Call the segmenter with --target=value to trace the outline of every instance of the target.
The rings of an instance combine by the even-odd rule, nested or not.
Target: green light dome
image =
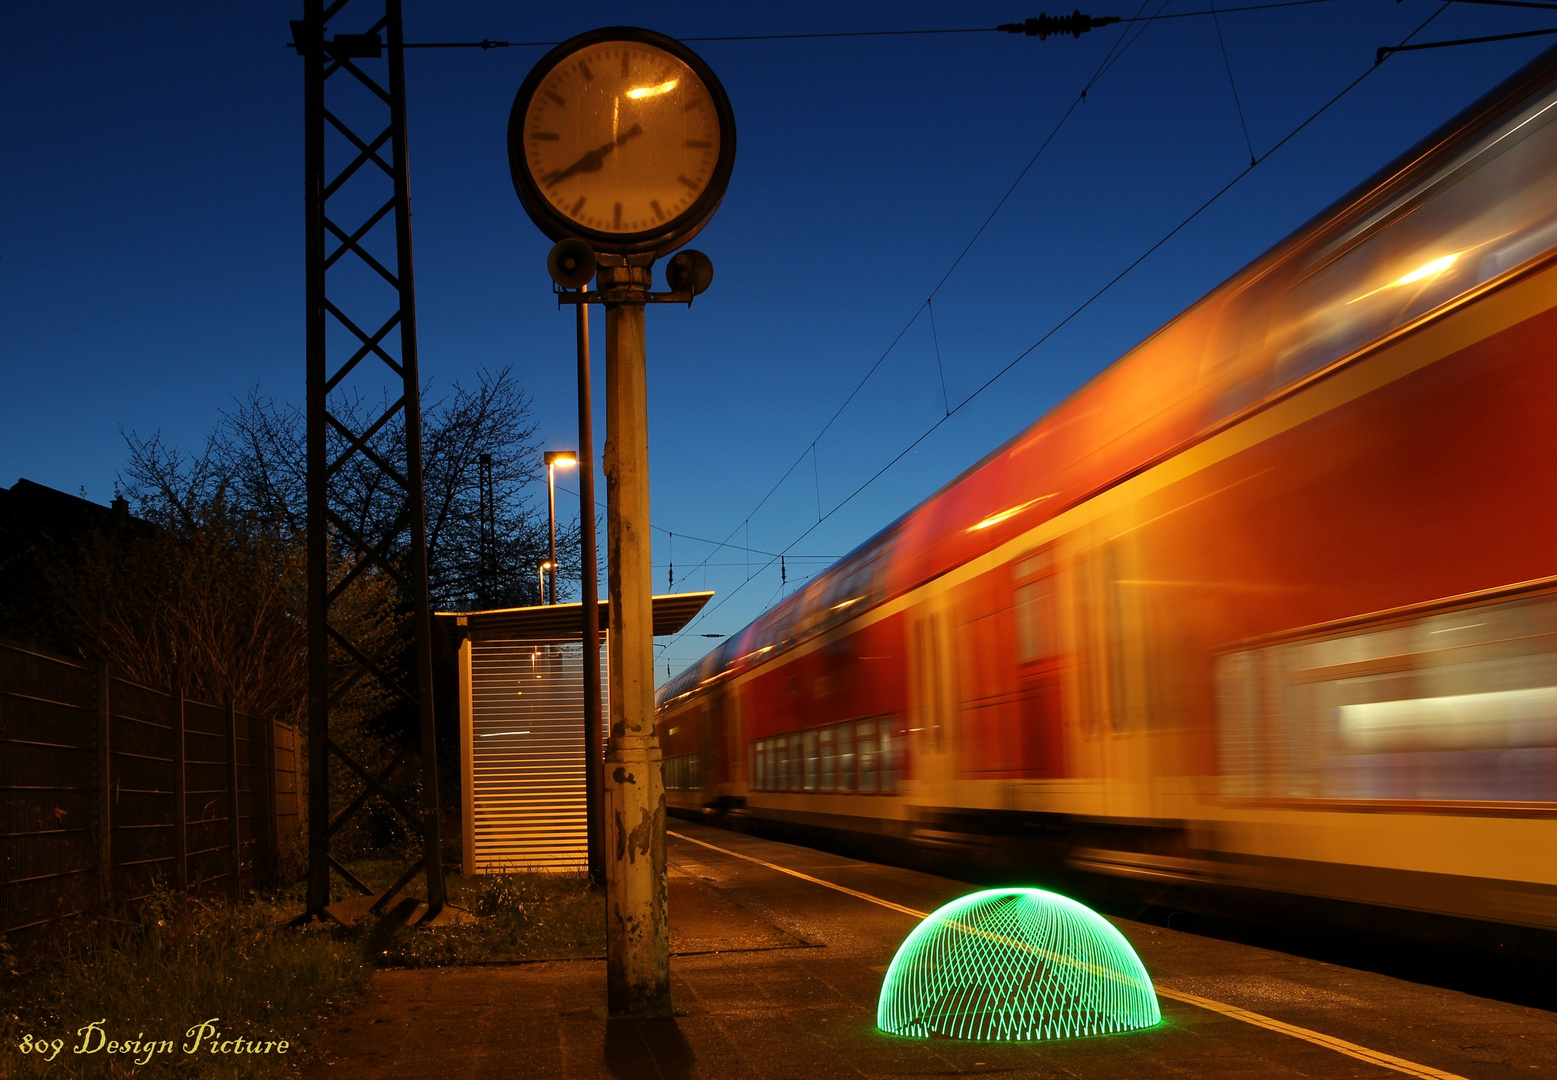
[[[1116,928],[1091,909],[1064,896],[1033,888],[1006,888],[980,892],[955,900],[929,915],[900,946],[886,974],[878,1004],[877,1023],[882,1030],[899,1035],[997,1041],[1028,1041],[1113,1033],[1150,1027],[1162,1019],[1150,978],[1134,950]]]

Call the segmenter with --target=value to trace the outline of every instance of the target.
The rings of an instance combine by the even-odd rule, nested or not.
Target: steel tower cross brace
[[[422,461],[422,439],[408,184],[401,0],[304,0],[305,19],[292,24],[295,48],[304,61],[307,374],[307,630],[309,681],[309,872],[306,917],[318,917],[330,903],[330,869],[365,896],[373,892],[330,855],[330,838],[375,796],[397,812],[421,843],[421,855],[372,907],[378,913],[419,874],[425,875],[428,920],[438,915],[446,903],[440,848],[432,693],[431,635]],[[422,807],[414,807],[390,785],[395,773],[414,755],[408,746],[375,774],[331,738],[329,719],[347,693],[363,678],[372,678],[415,707],[419,721]],[[332,617],[345,591],[365,573],[394,584],[408,618],[407,633],[415,681],[409,688],[386,667],[395,642],[375,647],[352,641]],[[377,535],[345,514],[334,487],[343,483],[343,465],[368,475],[402,505]],[[353,430],[353,411],[331,410],[348,392],[372,385],[380,377],[385,408],[364,430]],[[329,775],[338,763],[362,784],[358,796],[331,818]],[[346,160],[326,162],[327,129],[340,136]],[[393,252],[372,250],[384,227],[394,232]],[[332,329],[350,343],[332,356],[327,343]],[[331,34],[349,8],[351,31]],[[404,443],[386,450],[385,439],[401,431]],[[336,278],[342,270],[360,271],[359,279]]]

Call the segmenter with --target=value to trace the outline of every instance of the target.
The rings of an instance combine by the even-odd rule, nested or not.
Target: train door
[[[701,728],[699,742],[701,762],[699,787],[702,803],[707,804],[718,794],[719,784],[724,778],[724,757],[721,737],[727,691],[723,688],[718,688],[709,694],[701,711]]]
[[[743,733],[743,713],[741,693],[735,684],[730,683],[727,690],[723,729],[719,733],[725,753],[725,763],[721,779],[721,795],[741,794],[749,781],[747,774],[747,755]]]
[[[1123,522],[1110,522],[1114,534],[1101,536],[1085,557],[1081,582],[1084,655],[1086,773],[1100,781],[1105,812],[1126,816],[1148,816],[1151,812],[1149,779],[1153,771],[1153,742],[1147,729],[1148,712],[1138,553],[1135,533]]]
[[[953,738],[950,728],[955,707],[956,691],[948,632],[949,613],[940,598],[931,596],[910,614],[909,666],[910,684],[910,733],[912,737],[914,788],[923,803],[933,805],[946,803],[951,795]]]
[[[1012,606],[1017,684],[1017,746],[1009,748],[1018,758],[1022,775],[1035,778],[1057,778],[1066,775],[1065,750],[1064,668],[1058,612],[1058,583],[1055,551],[1052,546],[1027,553],[1012,564]]]

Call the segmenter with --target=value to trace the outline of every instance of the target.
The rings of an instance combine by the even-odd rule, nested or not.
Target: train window
[[[817,603],[816,616],[812,626],[826,627],[859,613],[881,598],[885,586],[886,555],[890,552],[896,531],[855,557],[835,571]]]
[[[702,788],[701,767],[701,754],[694,753],[687,756],[687,774],[685,780],[687,788],[698,790]]]
[[[823,578],[810,584],[801,594],[802,598],[796,610],[797,616],[793,636],[796,640],[805,637],[819,626],[825,613],[823,603],[829,585],[835,580],[835,576]]]
[[[1218,727],[1218,767],[1224,796],[1251,796],[1260,794],[1259,779],[1265,768],[1267,747],[1259,729],[1259,655],[1251,650],[1220,656],[1216,664]]]
[[[1014,571],[1014,579],[1021,580],[1036,577],[1042,574],[1052,571],[1054,563],[1052,547],[1027,554],[1017,561]]]
[[[848,792],[856,790],[856,758],[852,727],[846,723],[835,727],[836,734],[838,767],[837,790]]]
[[[753,790],[795,791],[896,792],[901,776],[901,760],[906,732],[900,718],[886,717],[833,725],[755,741],[751,748]],[[665,759],[666,788],[700,789],[702,785],[702,758],[698,753]]]
[[[1030,662],[1052,655],[1058,651],[1054,638],[1054,586],[1052,577],[1044,577],[1017,587],[1013,596],[1016,632],[1016,650],[1018,662]]]
[[[896,723],[892,717],[886,717],[879,722],[879,741],[878,764],[879,789],[884,793],[895,792],[898,784],[900,734],[894,730]]]
[[[782,614],[775,627],[776,632],[775,647],[781,649],[786,647],[795,640],[799,632],[799,627],[802,611],[800,603],[802,596],[798,594],[792,603]]]
[[[801,594],[796,594],[765,617],[763,624],[753,639],[753,650],[756,655],[755,662],[759,662],[772,653],[783,648],[794,636],[793,631],[798,604],[801,598]]]
[[[1557,89],[1547,88],[1449,160],[1359,218],[1348,221],[1297,258],[1272,268],[1224,306],[1209,363],[1221,402],[1217,415],[1225,415],[1349,353],[1557,245],[1557,188],[1549,181],[1557,166]]]
[[[875,720],[866,720],[854,723],[855,748],[858,773],[858,790],[862,792],[874,792],[878,789],[876,725]]]
[[[833,791],[836,785],[837,767],[835,733],[832,727],[821,729],[818,736],[820,765],[819,791]]]
[[[1219,757],[1224,793],[1361,800],[1557,801],[1557,600],[1548,594],[1428,613],[1383,627],[1365,627],[1316,639],[1286,642],[1224,657],[1219,667]]]

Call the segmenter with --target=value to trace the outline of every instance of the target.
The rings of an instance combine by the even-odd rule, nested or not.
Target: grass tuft
[[[367,954],[377,966],[419,967],[503,960],[603,956],[605,923],[603,894],[590,886],[586,875],[562,873],[508,873],[447,880],[450,902],[478,916],[475,924],[422,929],[381,925],[368,930]]]

